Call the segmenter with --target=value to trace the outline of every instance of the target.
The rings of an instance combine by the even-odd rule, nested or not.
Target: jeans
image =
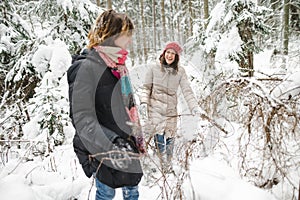
[[[114,198],[115,194],[115,189],[108,186],[102,183],[96,178],[95,177],[96,182],[96,186],[97,190],[96,191],[96,196],[95,200],[111,200]],[[138,186],[129,186],[125,187],[122,187],[123,200],[138,200],[139,197]]]
[[[159,153],[162,155],[166,153],[168,162],[169,160],[170,162],[172,157],[174,145],[174,138],[167,138],[166,141],[164,135],[157,134],[154,136],[154,140]]]

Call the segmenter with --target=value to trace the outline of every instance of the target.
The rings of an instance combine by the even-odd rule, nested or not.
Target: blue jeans
[[[115,194],[115,189],[108,186],[99,181],[96,177],[95,179],[97,191],[96,189],[96,196],[95,200],[111,200],[114,198]],[[139,197],[138,186],[129,186],[125,187],[122,187],[123,200],[138,200]]]
[[[154,142],[155,140],[156,147],[161,155],[166,153],[168,161],[171,159],[173,153],[174,143],[174,138],[167,138],[166,141],[164,135],[156,134],[154,137]]]

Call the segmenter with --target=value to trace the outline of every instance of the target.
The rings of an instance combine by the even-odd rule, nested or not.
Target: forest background
[[[188,75],[202,107],[207,113],[208,121],[213,122],[222,133],[209,149],[228,149],[223,139],[235,134],[238,141],[234,155],[238,157],[236,167],[243,179],[258,187],[273,193],[280,199],[294,200],[299,196],[300,152],[299,93],[300,49],[299,41],[300,27],[300,3],[296,0],[235,0],[231,1],[221,0],[168,0],[111,1],[55,0],[43,1],[1,0],[0,5],[0,95],[0,162],[2,170],[11,159],[17,159],[29,162],[37,156],[47,157],[58,147],[69,142],[71,125],[68,113],[68,97],[66,93],[65,75],[73,54],[78,53],[85,47],[87,34],[97,15],[105,9],[112,8],[119,12],[125,12],[133,19],[135,26],[134,40],[130,50],[130,69],[134,70],[156,58],[163,45],[168,41],[173,40],[179,41],[184,47],[182,62],[195,70]],[[199,145],[203,139],[198,135],[190,141],[192,145],[185,147],[184,152],[193,149],[192,157],[200,154],[195,145]],[[257,61],[261,54],[266,61],[262,66]],[[231,127],[240,126],[238,133],[233,133]],[[135,88],[138,95],[140,85],[136,84]],[[278,184],[283,192],[278,192]],[[34,125],[36,130],[28,129]],[[62,59],[59,55],[68,55]]]

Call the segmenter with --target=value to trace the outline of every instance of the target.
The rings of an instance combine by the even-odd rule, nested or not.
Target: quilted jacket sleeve
[[[144,81],[142,93],[140,99],[141,103],[145,103],[149,105],[149,101],[153,85],[153,70],[152,66],[150,66],[145,76],[145,80]]]

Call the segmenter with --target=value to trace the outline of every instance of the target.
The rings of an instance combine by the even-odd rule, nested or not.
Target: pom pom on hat
[[[167,43],[165,48],[164,51],[168,49],[172,49],[175,50],[178,55],[181,54],[181,53],[183,50],[178,42],[172,41],[174,42],[169,42]]]

